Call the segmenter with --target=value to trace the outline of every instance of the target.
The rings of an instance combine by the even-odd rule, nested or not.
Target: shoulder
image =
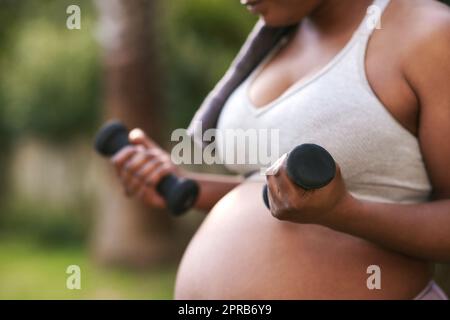
[[[407,61],[416,58],[425,58],[429,55],[438,53],[442,54],[447,53],[450,46],[450,7],[440,2],[433,0],[397,0],[392,2],[392,7],[389,25],[390,29],[389,32],[395,35],[400,41],[401,46],[395,48],[404,55],[402,57]]]
[[[386,12],[386,22],[381,31],[386,31],[385,37],[398,58],[402,72],[415,91],[420,96],[421,91],[425,92],[430,92],[429,87],[437,82],[440,85],[447,84],[449,80],[450,68],[450,7],[444,4],[434,0],[396,0],[391,2],[390,6]]]
[[[433,194],[436,199],[448,199],[450,192],[450,173],[448,169],[448,162],[450,158],[450,145],[445,142],[450,133],[450,92],[448,88],[450,80],[450,10],[447,5],[431,0],[395,0],[407,7],[409,2],[412,8],[406,8],[404,12],[409,21],[400,21],[398,32],[403,32],[404,42],[401,67],[404,77],[418,98],[420,111],[419,123],[419,139],[422,153],[428,169],[428,173],[433,185]]]
[[[375,31],[374,37],[378,39],[379,46],[391,52],[390,56],[406,65],[422,61],[436,56],[442,59],[447,58],[450,53],[450,7],[440,2],[433,0],[392,0],[381,19],[381,29]]]
[[[399,27],[409,36],[408,38],[411,49],[423,47],[425,45],[429,45],[431,42],[438,41],[440,45],[450,45],[450,7],[440,2],[429,0],[409,0],[411,8],[404,13],[410,18]]]

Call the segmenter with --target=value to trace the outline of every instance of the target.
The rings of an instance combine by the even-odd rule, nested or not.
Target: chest
[[[343,170],[344,178],[348,181],[365,179],[360,178],[366,172],[383,172],[388,176],[392,175],[391,170],[402,170],[395,167],[397,163],[411,163],[411,166],[421,167],[420,153],[418,149],[417,140],[400,120],[402,118],[403,106],[394,104],[387,107],[380,94],[376,92],[367,75],[367,61],[360,59],[365,53],[366,43],[355,41],[346,46],[310,76],[303,76],[291,83],[290,75],[300,75],[295,71],[289,72],[284,66],[288,60],[279,61],[269,56],[238,88],[231,96],[225,105],[218,122],[219,129],[233,129],[237,132],[258,137],[250,146],[257,146],[257,151],[246,147],[236,147],[236,153],[243,154],[243,159],[249,159],[251,155],[257,154],[264,159],[276,159],[296,146],[305,143],[314,143],[322,146],[330,152]],[[269,83],[276,84],[279,76],[287,84],[273,99],[259,106],[253,102],[251,92],[258,92],[262,95],[276,91]],[[229,169],[239,172],[248,172],[268,164],[260,161],[251,165],[235,164],[230,161]],[[384,73],[375,68],[376,83],[383,87]],[[219,147],[220,154],[229,155],[227,142],[235,139],[224,138],[226,147]],[[265,142],[267,137],[264,129],[270,132],[270,147]],[[390,97],[390,92],[381,90],[384,97]],[[392,149],[399,145],[401,149]],[[385,169],[389,162],[389,170]],[[302,64],[301,58],[297,63]]]
[[[248,98],[252,105],[257,108],[264,108],[297,84],[315,76],[339,55],[349,40],[347,35],[330,39],[319,39],[306,33],[305,35],[294,35],[269,56],[265,64],[250,81],[247,92]],[[387,42],[392,41],[376,31],[368,43],[362,67],[371,89],[389,113],[406,129],[413,135],[417,135],[417,128],[419,109],[419,105],[415,94],[402,75],[400,58],[391,48],[396,46]],[[348,83],[349,87],[353,83]]]

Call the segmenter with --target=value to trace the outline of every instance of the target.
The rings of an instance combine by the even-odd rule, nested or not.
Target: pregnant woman
[[[315,143],[326,148],[337,162],[336,178],[328,185],[315,191],[303,190],[286,177],[286,161],[280,161],[271,176],[259,174],[260,164],[226,164],[237,175],[231,177],[190,173],[174,166],[167,154],[140,131],[130,137],[133,144],[115,155],[112,160],[128,195],[137,196],[151,206],[165,206],[154,187],[165,173],[174,173],[197,180],[202,190],[195,207],[209,213],[186,250],[178,271],[174,298],[185,299],[446,299],[445,293],[432,281],[433,262],[450,260],[450,35],[450,10],[444,4],[431,0],[241,0],[242,5],[261,18],[227,73],[198,111],[190,127],[191,133],[201,121],[204,129],[270,129],[279,131],[279,150],[282,155],[301,143]],[[267,182],[269,187],[271,212],[264,205],[261,195],[262,187]],[[228,151],[218,144],[218,154],[224,157]]]

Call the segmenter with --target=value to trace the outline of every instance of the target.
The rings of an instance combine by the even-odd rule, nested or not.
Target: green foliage
[[[26,4],[26,1],[6,0],[0,0],[0,52],[3,52],[11,42],[15,33],[16,29],[19,27],[17,21],[21,13],[24,9],[24,5]]]
[[[69,1],[65,0],[21,1],[3,0],[0,4],[0,48],[4,48],[0,54],[0,124],[0,132],[5,141],[17,135],[36,135],[55,142],[69,140],[80,134],[92,134],[99,121],[101,70],[99,60],[99,49],[95,40],[95,12],[90,0]],[[236,1],[222,0],[160,1],[162,14],[155,14],[161,27],[159,34],[167,82],[165,87],[171,126],[185,126],[204,97],[225,71],[256,20]],[[82,9],[82,30],[69,31],[65,26],[67,16],[66,9],[69,4],[78,4]]]
[[[99,48],[95,39],[96,17],[91,0],[0,0],[0,83],[0,142],[3,148],[0,154],[0,166],[6,166],[7,146],[14,144],[14,139],[23,136],[36,136],[55,143],[67,143],[81,135],[87,135],[90,140],[99,121],[102,77]],[[227,0],[160,1],[164,15],[155,14],[162,31],[160,40],[168,82],[165,90],[173,126],[185,126],[205,95],[223,74],[255,21],[238,3]],[[57,207],[44,203],[29,205],[23,204],[19,195],[14,199],[10,197],[0,202],[0,233],[26,234],[38,243],[68,245],[81,244],[87,240],[89,220],[79,214],[86,208],[76,208],[72,204]],[[71,3],[81,6],[82,30],[67,30],[66,25],[66,9]],[[8,185],[0,172],[0,187]],[[80,198],[80,204],[89,202]],[[7,193],[0,191],[0,195]]]
[[[16,199],[9,199],[6,204],[2,203],[2,213],[0,216],[0,234],[4,236],[9,235],[24,237],[36,243],[49,247],[74,246],[78,247],[87,244],[88,235],[92,217],[88,212],[91,212],[89,206],[85,205],[86,201],[82,201],[79,206],[72,206],[65,208],[57,207],[42,203],[25,203]]]
[[[254,24],[256,19],[247,12],[237,1],[221,0],[197,0],[193,1],[177,0],[163,2],[165,15],[163,22],[163,55],[168,75],[168,83],[166,93],[168,104],[171,127],[185,127],[205,96],[225,72],[234,57]]]
[[[18,8],[17,20],[8,22],[15,26],[13,34],[14,40],[0,58],[0,64],[2,71],[0,75],[0,95],[2,108],[3,128],[14,135],[26,134],[40,136],[53,141],[65,141],[81,133],[90,133],[97,122],[99,107],[100,70],[98,52],[93,36],[93,18],[87,1],[78,1],[82,9],[82,30],[67,30],[66,23],[68,1],[36,1],[20,1],[21,6],[17,7],[11,5],[5,10],[13,12]]]

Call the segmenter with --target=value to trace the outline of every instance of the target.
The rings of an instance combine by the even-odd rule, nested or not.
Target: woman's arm
[[[410,53],[405,61],[404,74],[420,101],[419,140],[423,156],[433,188],[433,198],[434,202],[414,205],[402,205],[355,201],[344,210],[341,215],[336,215],[336,219],[330,226],[335,229],[368,239],[404,253],[421,258],[439,261],[450,261],[450,14],[447,18],[443,17],[436,21],[423,32],[422,39],[418,41],[409,49]]]
[[[273,176],[268,176],[272,214],[279,219],[300,223],[313,223],[323,225],[336,230],[363,238],[393,250],[422,259],[437,261],[450,261],[450,19],[448,15],[430,26],[431,30],[422,33],[423,38],[408,49],[409,54],[404,63],[404,75],[420,101],[420,114],[418,136],[422,153],[433,189],[432,202],[420,204],[397,204],[377,203],[357,200],[347,192],[338,168],[336,177],[327,187],[311,192],[302,190],[291,183],[282,166],[278,173]]]
[[[421,259],[446,262],[450,261],[450,180],[447,181],[446,190],[436,190],[438,194],[446,198],[427,203],[415,204],[400,204],[378,203],[359,200],[355,198],[347,191],[338,166],[336,178],[324,188],[313,191],[306,191],[293,184],[288,177],[283,163],[279,171],[274,176],[268,176],[269,195],[271,212],[273,216],[281,220],[297,223],[322,225],[332,229],[366,239],[392,250]],[[445,155],[448,163],[450,163],[450,153]],[[448,169],[444,168],[447,175]]]
[[[427,260],[445,262],[450,261],[450,200],[443,200],[420,204],[413,204],[409,205],[377,203],[357,200],[353,198],[346,200],[347,204],[342,206],[340,211],[333,215],[328,221],[324,221],[324,225],[341,232],[347,233],[379,244],[387,248],[415,257]]]
[[[208,211],[227,193],[243,181],[243,177],[236,177],[221,175],[204,174],[187,172],[174,165],[171,160],[170,155],[161,148],[154,142],[141,130],[136,129],[130,132],[129,138],[131,145],[124,148],[115,155],[111,159],[126,194],[129,197],[135,196],[139,198],[150,207],[165,208],[166,204],[164,200],[156,191],[156,187],[163,177],[169,174],[173,174],[183,177],[192,179],[198,182],[200,186],[200,191],[198,199],[195,205],[197,209]]]
[[[240,176],[231,176],[211,174],[184,172],[181,176],[194,180],[198,182],[200,186],[200,191],[198,199],[195,205],[195,208],[207,212],[209,212],[216,203],[231,190],[243,182],[244,178]]]

